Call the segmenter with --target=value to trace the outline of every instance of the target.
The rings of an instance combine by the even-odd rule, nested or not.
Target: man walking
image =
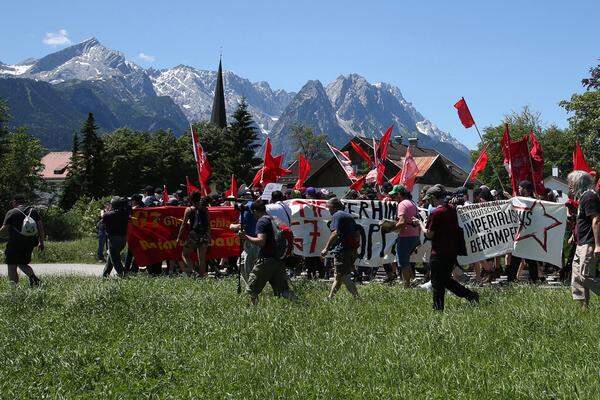
[[[129,214],[126,207],[126,200],[120,197],[113,197],[110,204],[110,210],[103,214],[102,219],[106,230],[108,245],[108,255],[106,264],[103,273],[103,277],[108,277],[114,268],[119,276],[124,276],[124,269],[121,257],[121,253],[124,249],[126,245],[126,237],[129,218]]]
[[[31,286],[38,286],[42,282],[35,274],[30,264],[33,250],[36,246],[40,251],[44,251],[44,229],[41,217],[33,207],[25,205],[25,199],[23,195],[15,195],[12,202],[13,208],[7,212],[2,227],[0,227],[0,234],[4,235],[8,232],[8,240],[5,250],[5,259],[8,266],[8,278],[15,286],[18,282],[18,275],[17,268],[20,268],[23,273],[28,276]]]
[[[357,251],[360,246],[360,236],[357,225],[352,215],[344,211],[344,204],[337,198],[333,198],[327,201],[327,207],[332,217],[330,228],[332,232],[321,254],[324,258],[330,250],[334,257],[334,268],[335,272],[334,279],[329,296],[329,298],[333,298],[343,283],[348,290],[354,297],[358,297],[357,289],[354,282],[352,281],[351,276],[357,256]]]
[[[443,186],[438,185],[431,187],[425,194],[435,208],[428,217],[427,224],[415,217],[412,221],[420,226],[426,237],[431,240],[431,254],[429,263],[431,272],[431,281],[433,296],[433,309],[442,311],[444,307],[445,292],[446,288],[459,297],[465,298],[474,303],[479,303],[479,294],[468,289],[452,278],[451,274],[459,252],[460,243],[463,239],[459,229],[456,209],[445,201],[446,192]]]
[[[574,199],[579,201],[579,205],[576,220],[576,235],[577,245],[572,265],[572,293],[573,299],[581,303],[581,307],[585,311],[589,306],[589,290],[600,295],[600,281],[597,277],[598,265],[600,258],[600,199],[594,188],[594,178],[589,174],[580,170],[571,172],[568,176],[569,190]]]
[[[249,275],[247,292],[250,296],[251,305],[256,305],[258,302],[258,297],[268,281],[271,285],[275,296],[293,297],[292,292],[287,290],[287,279],[284,260],[278,258],[276,252],[277,245],[275,237],[275,231],[273,227],[273,221],[266,211],[266,203],[262,200],[258,200],[252,203],[251,209],[257,222],[256,221],[255,237],[241,231],[240,236],[242,240],[246,240],[259,247],[260,249],[253,268]]]

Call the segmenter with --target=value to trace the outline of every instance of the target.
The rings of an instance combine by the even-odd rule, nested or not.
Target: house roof
[[[67,151],[61,152],[51,152],[42,157],[41,162],[44,168],[41,174],[42,178],[46,180],[61,179],[65,179],[67,175],[68,171],[68,167],[72,153],[73,152]]]

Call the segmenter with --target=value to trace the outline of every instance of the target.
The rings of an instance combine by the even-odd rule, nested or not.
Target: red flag
[[[238,188],[237,181],[234,175],[232,173],[231,178],[231,180],[230,189],[225,192],[225,197],[236,197],[238,192]]]
[[[577,140],[573,156],[573,170],[581,170],[589,173],[591,170],[586,161],[579,143]]]
[[[212,170],[208,161],[207,156],[199,140],[198,134],[193,129],[191,126],[191,132],[193,145],[194,155],[196,163],[198,174],[199,181],[203,190],[205,195],[207,195],[212,191],[208,185],[208,180],[212,174]]]
[[[510,162],[510,145],[511,141],[510,137],[508,124],[505,124],[505,128],[503,136],[500,142],[502,152],[503,156],[503,163],[505,168],[511,177]]]
[[[409,146],[407,149],[406,154],[404,158],[403,166],[401,170],[390,182],[394,185],[400,184],[410,191],[412,191],[417,175],[419,171],[418,167],[413,157]]]
[[[378,185],[382,185],[385,181],[385,164],[383,160],[380,160],[376,168],[377,174],[377,176],[376,180]]]
[[[350,185],[349,189],[354,190],[358,192],[361,190],[365,183],[366,177],[367,176],[363,176],[357,179],[357,180]]]
[[[271,153],[272,147],[269,137],[265,141],[264,162],[263,167],[258,171],[253,180],[253,186],[258,186],[259,184],[266,187],[266,184],[276,181],[278,177],[292,173],[289,169],[282,168],[281,165],[283,161],[283,155],[273,157]]]
[[[544,163],[543,150],[532,129],[530,133],[530,138],[532,145],[530,152],[531,162],[532,174],[534,189],[535,193],[541,196],[545,195],[546,193],[543,180],[544,179],[543,175]]]
[[[163,205],[167,205],[169,202],[169,196],[166,185],[163,185],[162,200]]]
[[[465,128],[469,128],[475,124],[474,120],[463,96],[458,102],[453,105],[457,109],[459,118],[460,118],[461,122]]]
[[[355,151],[362,159],[366,161],[370,169],[373,167],[373,161],[369,155],[365,150],[363,150],[361,146],[353,141],[350,142],[350,143],[352,147]]]
[[[328,143],[330,149],[334,155],[336,159],[346,174],[349,179],[354,183],[358,178],[355,173],[352,167],[350,158],[346,152],[343,152],[336,148],[332,146]]]
[[[192,184],[187,175],[186,178],[186,184],[188,197],[192,193],[196,191],[201,193],[200,189]]]
[[[386,131],[384,134],[376,151],[376,157],[381,161],[385,160],[387,157],[389,144],[394,125],[392,124]]]
[[[487,144],[482,150],[479,156],[473,166],[469,174],[469,178],[472,183],[476,180],[477,175],[485,169],[488,159],[487,148]]]
[[[520,140],[516,141],[510,141],[510,147],[509,151],[510,157],[510,171],[511,183],[514,195],[518,193],[518,183],[525,180],[532,182],[534,181],[532,174],[532,164],[528,144],[528,134]]]
[[[304,185],[305,180],[307,179],[311,170],[310,164],[304,155],[300,154],[298,158],[298,179],[294,187],[294,189],[300,190]]]

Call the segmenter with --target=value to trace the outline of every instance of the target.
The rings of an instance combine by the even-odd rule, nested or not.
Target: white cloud
[[[49,45],[53,46],[66,45],[71,44],[71,40],[68,37],[67,31],[64,29],[60,29],[56,32],[48,32],[42,40],[43,43]]]
[[[141,51],[138,55],[138,57],[142,60],[146,62],[154,62],[156,58],[154,57],[156,56],[149,55],[142,52]]]

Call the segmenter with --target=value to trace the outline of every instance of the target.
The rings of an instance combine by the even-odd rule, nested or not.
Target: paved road
[[[104,265],[99,263],[97,264],[31,264],[36,274],[41,276],[48,275],[66,275],[89,276],[102,276]],[[0,266],[0,276],[7,276],[7,267],[5,263]],[[18,272],[22,275],[21,271]]]

